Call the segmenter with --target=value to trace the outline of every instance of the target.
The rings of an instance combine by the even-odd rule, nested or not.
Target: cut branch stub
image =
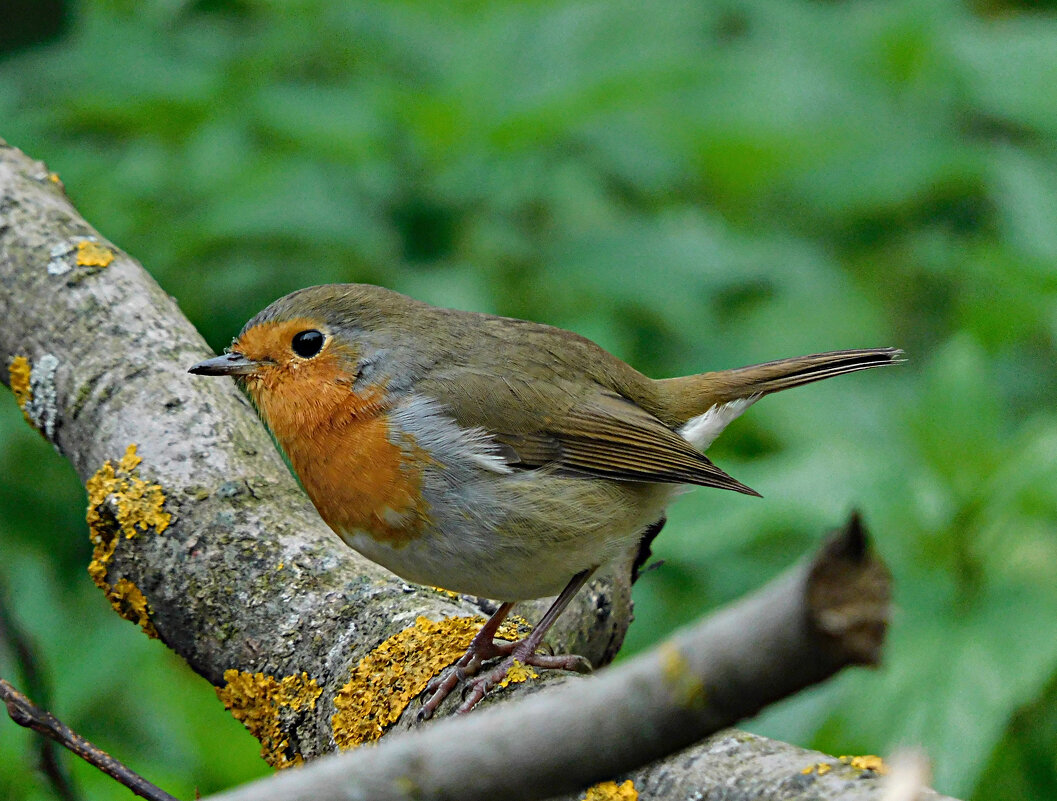
[[[852,663],[870,665],[878,664],[890,613],[890,572],[868,546],[868,540],[859,513],[855,512],[843,529],[831,536],[819,558],[813,563],[810,576],[807,606],[812,619],[823,639],[824,647],[839,647]]]

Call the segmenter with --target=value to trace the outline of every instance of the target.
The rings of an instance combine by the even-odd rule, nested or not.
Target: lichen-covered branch
[[[343,699],[354,699],[356,715],[377,716],[372,736],[379,736],[400,712],[394,702],[409,678],[402,665],[379,659],[377,650],[409,628],[423,631],[440,654],[464,647],[467,630],[483,619],[481,609],[466,600],[407,584],[346,548],[324,525],[297,486],[251,408],[230,382],[200,381],[186,372],[210,350],[173,302],[134,260],[103,239],[73,209],[54,173],[0,141],[0,363],[0,378],[10,385],[27,421],[72,462],[87,487],[89,533],[95,549],[88,572],[117,611],[172,648],[217,688],[221,698],[264,744],[264,757],[280,767],[333,750],[338,742],[358,742],[363,733],[344,731]],[[616,651],[631,614],[626,570],[594,583],[579,605],[593,614],[571,614],[567,625],[556,632],[555,646],[580,650],[599,663]],[[373,659],[372,685],[360,685],[359,663]]]

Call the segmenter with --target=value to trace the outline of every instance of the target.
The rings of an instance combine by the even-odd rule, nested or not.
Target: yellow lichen
[[[436,622],[420,616],[413,625],[387,639],[361,660],[346,683],[335,696],[336,713],[331,720],[335,741],[341,749],[352,748],[379,738],[388,726],[397,720],[410,702],[421,693],[436,674],[459,659],[485,621],[479,617],[455,617]],[[505,639],[517,639],[516,626],[503,625],[496,636]]]
[[[10,360],[9,369],[9,385],[27,423],[33,426],[33,422],[27,410],[27,405],[32,400],[31,377],[31,367],[27,358],[23,356],[16,356]]]
[[[815,773],[820,776],[825,775],[832,770],[832,765],[822,762],[814,763],[801,770],[801,774],[808,775]]]
[[[137,447],[134,443],[129,445],[116,467],[109,459],[85,484],[89,500],[87,520],[95,542],[95,535],[108,536],[112,523],[116,523],[121,534],[130,540],[142,531],[154,528],[159,534],[171,523],[171,515],[164,511],[165,494],[158,484],[149,484],[134,474],[142,459],[137,454]],[[114,500],[108,511],[105,523],[101,509],[112,496]]]
[[[86,518],[94,547],[92,559],[88,567],[89,574],[122,616],[141,625],[149,635],[156,636],[156,632],[148,619],[149,607],[140,590],[132,582],[122,578],[112,587],[107,580],[108,566],[122,534],[127,540],[151,528],[160,534],[171,522],[171,515],[164,510],[165,495],[160,485],[147,483],[136,475],[135,471],[142,459],[136,454],[136,444],[130,444],[116,468],[109,459],[86,483],[88,502]]]
[[[532,626],[524,617],[517,615],[510,615],[499,628],[497,634],[499,638],[513,641],[518,639],[531,631]]]
[[[637,801],[639,794],[631,780],[626,780],[620,785],[613,781],[605,781],[588,788],[582,801]]]
[[[241,722],[261,744],[261,756],[275,768],[284,768],[301,763],[303,759],[299,753],[290,753],[290,742],[282,727],[290,723],[283,720],[284,712],[298,713],[304,710],[313,710],[322,691],[316,680],[304,673],[279,679],[262,673],[251,673],[230,669],[224,672],[225,686],[216,688],[217,696],[235,718]]]
[[[429,589],[453,599],[459,599],[459,594],[453,591],[445,589],[441,587],[431,586]]]
[[[513,683],[520,683],[532,679],[539,678],[539,675],[532,667],[515,660],[504,678],[497,684],[500,689],[508,686]]]
[[[665,643],[660,647],[661,675],[664,682],[672,694],[675,702],[685,708],[702,708],[706,702],[706,689],[701,680],[694,674],[688,661],[675,645],[670,643]]]
[[[83,266],[104,268],[111,264],[114,258],[114,252],[104,245],[91,240],[83,240],[77,243],[77,262],[78,266]]]
[[[150,619],[150,609],[148,601],[140,589],[131,581],[126,578],[120,578],[107,595],[113,608],[124,618],[138,624],[149,637],[158,638],[158,633]]]
[[[60,176],[55,172],[51,172],[47,174],[47,179],[53,183],[62,186],[62,182]]]
[[[888,768],[881,757],[874,755],[864,755],[860,756],[844,755],[839,757],[841,762],[861,771],[869,770],[881,774],[887,774]]]

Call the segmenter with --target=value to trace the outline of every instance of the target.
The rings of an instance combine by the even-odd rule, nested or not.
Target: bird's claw
[[[456,709],[456,714],[462,714],[470,711],[493,689],[503,681],[515,663],[550,670],[563,670],[581,673],[590,673],[592,669],[591,663],[585,658],[579,655],[519,654],[515,652],[509,655],[490,670],[482,675],[475,675],[481,667],[479,662],[473,674],[469,674],[457,667],[442,676],[434,693],[424,704],[418,715],[419,721],[429,719],[450,692],[461,682],[470,678],[465,690],[463,703]]]
[[[445,671],[427,686],[426,691],[430,695],[419,710],[416,717],[419,722],[429,720],[443,701],[465,676],[459,668],[457,667]]]
[[[574,654],[558,655],[534,654],[526,658],[524,664],[543,669],[549,669],[564,670],[584,674],[592,673],[593,667],[588,659],[582,656]]]

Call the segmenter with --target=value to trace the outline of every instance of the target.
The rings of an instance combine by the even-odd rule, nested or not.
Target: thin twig
[[[27,697],[20,693],[7,681],[0,679],[0,698],[6,706],[8,714],[15,723],[34,730],[52,739],[128,788],[135,794],[152,801],[180,801],[149,782],[75,732],[52,715],[34,705]]]
[[[7,643],[12,653],[23,686],[27,687],[29,694],[46,706],[50,705],[50,694],[48,684],[30,636],[22,627],[8,602],[6,586],[0,574],[0,644]],[[82,797],[65,762],[61,759],[56,743],[49,738],[35,738],[39,759],[39,767],[51,786],[56,796],[64,801],[79,801]]]

